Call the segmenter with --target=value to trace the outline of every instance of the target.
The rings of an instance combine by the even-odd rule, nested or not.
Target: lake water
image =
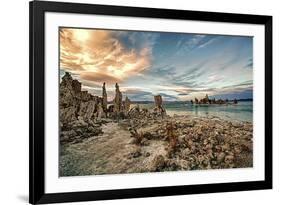
[[[253,102],[251,101],[239,101],[238,104],[234,105],[193,105],[189,103],[183,102],[168,103],[164,104],[164,106],[167,112],[167,114],[173,116],[174,114],[181,115],[190,115],[208,117],[218,117],[226,120],[235,121],[243,121],[252,122],[253,118]],[[141,107],[146,108],[153,108],[155,104],[143,104],[139,106]]]

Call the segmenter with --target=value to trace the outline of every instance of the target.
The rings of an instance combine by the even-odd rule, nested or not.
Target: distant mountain
[[[252,99],[253,97],[253,91],[251,90],[244,90],[246,91],[231,93],[223,94],[210,96],[209,98],[211,99],[215,98],[216,99],[220,99],[224,100],[229,99],[227,100],[242,99]]]
[[[168,104],[188,104],[190,103],[189,99],[188,101],[165,101],[162,103],[167,105]],[[152,101],[131,101],[132,104],[154,104],[154,102]],[[244,101],[253,101],[253,99],[251,98],[246,98],[244,99],[238,99],[236,100],[241,102]],[[232,100],[228,100],[231,102],[235,99],[230,99]]]
[[[131,101],[131,103],[136,104],[150,104],[155,102],[153,101]]]
[[[238,101],[253,101],[253,99],[252,98],[249,98],[245,99],[238,99]]]

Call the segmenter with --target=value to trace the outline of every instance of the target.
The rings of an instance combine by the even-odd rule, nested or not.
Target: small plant
[[[140,145],[144,137],[144,136],[143,132],[138,133],[136,129],[134,127],[130,132],[132,136],[133,137],[137,140],[134,142],[138,145]]]
[[[172,122],[168,123],[167,123],[166,129],[167,133],[167,139],[168,137],[169,144],[167,152],[168,152],[168,156],[171,156],[175,151],[178,144],[178,137],[175,135],[174,130],[174,126]]]

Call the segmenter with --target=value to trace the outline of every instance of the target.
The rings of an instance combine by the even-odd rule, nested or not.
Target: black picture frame
[[[207,193],[236,191],[270,189],[272,188],[272,17],[259,15],[238,14],[207,12],[146,8],[85,4],[71,3],[34,1],[29,4],[30,17],[29,21],[30,27],[29,39],[30,45],[30,69],[29,73],[30,81],[29,89],[30,95],[29,120],[30,126],[29,130],[30,134],[29,153],[30,151],[29,180],[29,202],[33,204],[84,201],[114,199],[176,195]],[[265,25],[265,125],[265,180],[261,181],[255,181],[228,183],[188,185],[178,186],[126,189],[99,191],[93,191],[62,193],[45,193],[45,166],[44,159],[45,155],[44,136],[45,103],[44,56],[44,46],[45,32],[44,34],[45,19],[44,14],[48,12],[76,13],[87,14],[98,14],[114,16],[147,17],[152,18],[194,20],[214,22],[222,22]]]

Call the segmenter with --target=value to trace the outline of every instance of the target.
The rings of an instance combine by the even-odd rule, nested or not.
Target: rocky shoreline
[[[116,83],[116,96],[111,107],[107,106],[105,83],[103,87],[102,97],[93,96],[81,90],[81,86],[67,74],[61,83],[60,108],[60,176],[79,176],[103,174],[111,174],[134,173],[188,170],[200,170],[253,167],[253,125],[249,122],[232,122],[216,118],[209,118],[189,116],[167,115],[162,103],[162,96],[154,96],[155,108],[148,110],[137,106],[130,108],[130,99],[122,100],[122,94],[119,90],[119,86]]]
[[[150,119],[126,119],[119,121],[101,121],[95,124],[96,128],[92,130],[91,126],[85,126],[86,131],[81,133],[81,127],[73,128],[72,134],[75,140],[66,141],[61,145],[60,166],[60,175],[65,176],[107,174],[134,173],[163,171],[194,170],[237,168],[252,167],[253,163],[252,124],[247,122],[239,123],[230,122],[218,119],[198,118],[192,118],[189,116],[166,116],[165,119],[160,118]],[[96,133],[97,127],[100,132]]]

